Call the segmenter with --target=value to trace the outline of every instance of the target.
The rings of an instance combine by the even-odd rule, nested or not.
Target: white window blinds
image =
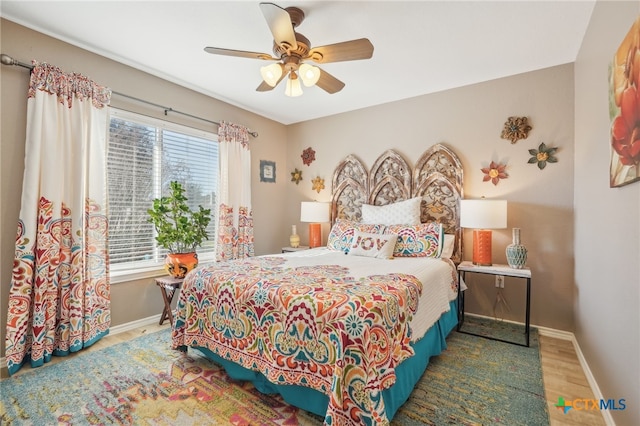
[[[157,245],[153,225],[149,223],[147,210],[152,206],[153,199],[166,195],[171,181],[179,181],[186,190],[189,206],[195,210],[199,205],[211,209],[212,219],[208,228],[209,239],[197,250],[200,260],[213,259],[215,254],[218,178],[218,137],[214,134],[111,108],[108,151],[109,248],[110,263],[113,270],[127,270],[163,264],[166,251]]]

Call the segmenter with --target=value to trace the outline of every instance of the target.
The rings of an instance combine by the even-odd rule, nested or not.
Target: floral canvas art
[[[609,107],[611,123],[610,140],[611,149],[610,174],[610,187],[619,187],[640,180],[640,92],[638,86],[640,82],[640,16],[635,21],[616,52],[610,68],[610,86]]]

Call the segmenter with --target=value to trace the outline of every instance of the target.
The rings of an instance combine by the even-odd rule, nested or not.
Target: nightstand
[[[282,247],[282,253],[295,252],[300,251],[307,250],[311,247],[307,246],[302,246],[303,245],[296,247],[296,248],[288,246],[286,247]]]
[[[529,347],[530,345],[530,302],[531,280],[531,271],[528,267],[521,269],[512,268],[507,265],[478,266],[468,261],[464,261],[459,264],[458,269],[459,278],[458,283],[458,322],[457,331],[463,333],[514,344]],[[526,300],[525,329],[526,343],[524,344],[483,335],[480,335],[469,332],[462,331],[461,329],[464,323],[465,308],[464,303],[465,294],[460,289],[460,282],[465,278],[467,273],[473,273],[486,274],[496,276],[500,275],[505,276],[526,279]]]

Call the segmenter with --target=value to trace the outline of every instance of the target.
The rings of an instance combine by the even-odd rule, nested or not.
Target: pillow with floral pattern
[[[442,250],[444,236],[442,224],[433,222],[416,225],[393,225],[387,226],[384,232],[386,234],[396,234],[397,238],[393,253],[394,257],[425,257],[440,258]]]

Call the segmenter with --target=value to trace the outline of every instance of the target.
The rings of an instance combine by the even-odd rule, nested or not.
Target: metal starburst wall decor
[[[505,123],[504,128],[501,134],[501,138],[510,140],[511,144],[515,144],[518,140],[527,138],[529,132],[532,128],[528,123],[527,117],[509,117]]]
[[[324,189],[325,189],[324,179],[320,178],[321,177],[317,177],[313,179],[312,180],[312,190],[314,190],[318,193],[322,192],[320,191]]]
[[[502,164],[491,161],[490,166],[480,170],[484,173],[483,182],[491,181],[495,185],[497,185],[501,179],[505,179],[508,178],[508,174],[505,172],[506,164]]]
[[[297,186],[302,179],[302,171],[295,168],[296,169],[292,172],[291,173],[291,181],[296,183]]]
[[[555,163],[559,162],[555,155],[558,148],[552,147],[547,147],[543,141],[537,149],[529,149],[529,153],[532,157],[528,161],[529,164],[537,164],[538,168],[542,170],[546,167],[547,163]]]
[[[310,147],[306,149],[302,153],[301,157],[303,161],[304,164],[308,166],[315,160],[315,151]]]

